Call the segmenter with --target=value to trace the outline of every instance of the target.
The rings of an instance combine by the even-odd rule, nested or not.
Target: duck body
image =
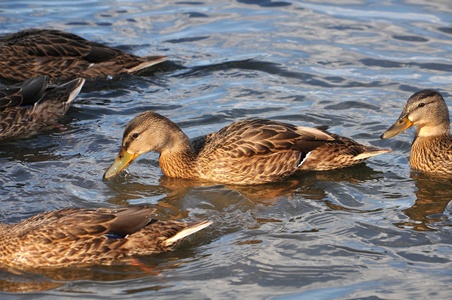
[[[93,209],[70,208],[43,213],[16,224],[0,224],[1,233],[0,240],[0,264],[15,267],[62,267],[74,265],[102,264],[107,265],[118,263],[122,260],[133,256],[148,255],[169,251],[185,237],[208,226],[212,222],[205,221],[188,223],[177,221],[164,221],[152,219],[151,216],[156,209],[138,206],[132,206],[114,210],[105,208]]]
[[[9,82],[20,82],[41,75],[46,75],[52,78],[90,78],[102,76],[112,76],[127,73],[133,73],[166,60],[165,56],[157,55],[141,57],[98,43],[89,41],[77,35],[57,30],[45,29],[29,29],[14,33],[8,34],[0,37],[0,78]]]
[[[415,170],[428,173],[435,173],[452,175],[452,135],[447,134],[427,138],[425,137],[416,137],[412,143],[410,159],[410,166]]]
[[[79,93],[85,81],[84,79],[79,78],[60,85],[50,85],[47,76],[40,76],[28,80],[19,85],[0,88],[0,140],[21,137],[26,137],[48,128],[57,123],[65,114],[69,108],[72,101]]]
[[[429,90],[422,90],[412,95],[408,100],[401,114],[396,122],[387,130],[381,136],[382,139],[390,138],[400,133],[409,127],[416,126],[416,131],[411,148],[410,161],[410,165],[412,169],[417,171],[440,175],[452,175],[452,136],[450,132],[450,121],[448,108],[441,94],[436,91],[428,89]]]
[[[266,119],[251,119],[235,122],[223,128],[219,131],[190,141],[177,125],[168,119],[154,112],[148,111],[137,116],[128,124],[124,132],[122,145],[119,155],[113,164],[104,175],[104,179],[115,176],[129,165],[137,156],[147,152],[154,151],[160,152],[159,164],[164,174],[170,177],[207,180],[221,183],[247,185],[267,183],[281,180],[291,175],[300,169],[308,160],[314,151],[328,144],[344,143],[322,129],[299,126]]]
[[[236,122],[207,137],[205,145],[196,157],[195,163],[196,177],[206,180],[232,184],[255,184],[279,181],[293,174],[304,160],[308,153],[325,142],[333,139],[319,130],[306,127],[295,126],[290,124],[264,119],[250,119]],[[167,168],[166,164],[171,163],[172,159],[168,156],[161,155],[159,163],[166,175],[172,177],[180,177],[180,174],[172,174],[168,171],[174,167]]]

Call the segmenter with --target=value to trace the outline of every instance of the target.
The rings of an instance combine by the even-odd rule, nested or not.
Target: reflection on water
[[[162,256],[156,255],[149,258],[144,257],[139,260],[135,259],[128,263],[115,266],[94,266],[91,268],[80,268],[72,269],[61,268],[57,269],[45,268],[25,270],[21,270],[9,269],[0,271],[0,290],[6,292],[22,292],[42,291],[60,288],[66,292],[85,293],[76,286],[71,286],[70,282],[84,281],[113,282],[119,280],[131,281],[143,277],[147,277],[156,278],[156,284],[153,289],[167,288],[162,281],[158,280],[160,273],[183,267],[184,264],[189,263],[193,254],[191,250],[182,244],[182,249],[174,254]]]
[[[452,9],[447,2],[422,1],[310,1],[136,1],[128,2],[87,0],[80,2],[2,1],[0,19],[4,33],[32,27],[46,27],[64,30],[140,55],[157,53],[169,56],[170,60],[137,75],[126,75],[108,80],[87,82],[59,127],[25,140],[16,140],[0,145],[0,222],[18,222],[43,211],[68,207],[113,207],[144,203],[154,206],[160,218],[190,220],[212,220],[215,224],[184,241],[174,252],[142,258],[132,264],[116,266],[58,270],[0,270],[0,299],[11,297],[10,292],[27,292],[34,298],[94,297],[175,298],[306,298],[390,298],[395,299],[450,298],[451,262],[451,179],[432,178],[412,172],[409,167],[409,153],[412,134],[402,134],[392,139],[381,141],[378,136],[393,123],[411,94],[425,88],[439,89],[451,109],[452,30],[450,24]],[[105,182],[101,177],[118,152],[124,127],[136,114],[153,109],[176,122],[190,138],[216,131],[232,122],[253,117],[269,118],[305,126],[330,125],[330,131],[366,144],[393,149],[392,153],[376,156],[355,167],[327,172],[306,172],[279,183],[245,187],[167,178],[160,170],[157,155],[151,153],[137,159],[128,172]]]
[[[413,206],[402,211],[411,219],[409,221],[401,223],[396,223],[395,225],[421,231],[430,230],[439,230],[439,226],[450,226],[450,220],[445,210],[452,198],[452,180],[449,178],[437,178],[422,174],[412,172],[411,177],[415,182],[416,189],[414,192],[416,196],[416,200]]]

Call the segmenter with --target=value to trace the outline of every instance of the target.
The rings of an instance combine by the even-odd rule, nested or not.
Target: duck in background
[[[417,126],[415,136],[411,147],[410,164],[413,170],[432,174],[445,175],[452,175],[452,136],[450,132],[450,121],[448,108],[441,94],[434,90],[426,89],[413,94],[408,100],[401,114],[396,122],[387,130],[381,135],[381,139],[386,139],[392,137],[413,126]]]
[[[43,130],[47,129],[56,124],[65,114],[69,108],[72,101],[79,93],[85,81],[83,78],[78,78],[60,85],[50,85],[48,76],[39,76],[34,78],[27,80],[21,84],[0,88],[0,140],[22,137],[27,137]]]
[[[57,30],[45,29],[29,29],[1,36],[0,38],[0,78],[8,82],[20,82],[41,75],[46,75],[52,78],[76,78],[80,77],[87,78],[111,76],[128,73],[133,73],[149,67],[164,61],[167,56],[159,55],[153,55],[141,57],[98,43],[87,40],[77,35]]]
[[[124,131],[122,146],[120,152],[112,166],[105,172],[104,178],[114,177],[127,167],[136,157],[147,152],[156,151],[160,153],[159,163],[164,174],[170,177],[205,180],[229,184],[246,185],[267,183],[282,180],[300,170],[329,170],[353,165],[361,162],[369,157],[390,151],[390,150],[361,145],[350,139],[331,134],[324,130],[317,128],[304,127],[266,119],[251,119],[235,122],[216,132],[191,141],[187,137],[177,125],[167,118],[155,112],[147,111],[137,116],[129,122]]]

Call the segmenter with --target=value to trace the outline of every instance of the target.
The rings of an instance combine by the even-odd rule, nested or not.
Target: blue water
[[[110,207],[147,203],[157,206],[159,217],[186,220],[211,219],[215,224],[184,241],[174,252],[143,258],[147,271],[135,266],[100,267],[30,272],[0,271],[0,298],[105,298],[214,299],[237,298],[256,299],[395,299],[450,298],[452,277],[451,213],[452,183],[447,179],[432,178],[409,171],[409,151],[414,130],[409,130],[389,140],[380,140],[379,135],[393,123],[411,94],[425,88],[438,89],[452,109],[452,4],[446,1],[333,1],[0,1],[0,34],[36,27],[60,29],[140,55],[156,53],[169,56],[169,60],[148,74],[87,83],[59,127],[27,139],[0,144],[0,222],[18,222],[40,212],[67,207]],[[313,172],[275,184],[240,188],[221,185],[204,185],[163,177],[154,152],[140,157],[118,178],[102,182],[102,176],[117,154],[125,125],[137,114],[151,109],[172,119],[191,137],[215,131],[234,121],[252,117],[262,117],[308,126],[329,125],[331,132],[350,137],[362,143],[391,148],[393,152],[375,157],[356,167],[329,172]]]

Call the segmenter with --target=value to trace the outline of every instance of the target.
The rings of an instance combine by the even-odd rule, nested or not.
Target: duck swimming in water
[[[132,206],[124,208],[114,209],[101,208],[97,209],[69,208],[42,213],[16,224],[0,224],[0,261],[1,265],[21,268],[28,267],[54,267],[79,266],[91,264],[109,265],[122,262],[126,259],[136,256],[149,255],[169,251],[184,238],[208,226],[212,223],[208,221],[190,222],[156,220],[150,217],[154,214],[155,209],[142,206]]]
[[[152,151],[160,152],[159,164],[164,174],[170,177],[205,180],[222,183],[243,185],[268,183],[281,180],[301,170],[329,170],[348,166],[362,162],[368,157],[391,151],[370,146],[364,146],[353,141],[327,132],[318,128],[304,127],[266,119],[251,119],[235,122],[216,132],[191,141],[187,137],[177,125],[167,118],[155,112],[148,111],[139,115],[129,122],[124,132],[122,146],[119,154],[112,166],[104,173],[104,178],[110,178],[115,176],[128,166],[135,158],[144,153]]]
[[[415,136],[411,147],[410,164],[413,170],[434,174],[447,175],[452,175],[452,136],[450,132],[450,121],[448,108],[441,94],[434,90],[429,89],[422,90],[412,95],[408,100],[401,114],[396,122],[387,130],[381,135],[381,139],[386,139],[392,137],[413,126],[417,126]]]
[[[167,56],[159,55],[153,55],[141,57],[98,43],[90,41],[71,33],[49,29],[30,29],[0,36],[0,78],[9,82],[20,82],[41,75],[45,75],[51,78],[76,78],[80,77],[87,78],[111,76],[128,73],[133,73],[149,67],[164,61]]]
[[[27,137],[41,131],[49,128],[58,123],[68,110],[72,101],[79,93],[85,81],[82,77],[60,85],[55,85],[49,84],[47,76],[38,76],[38,77],[30,79],[18,85],[0,88],[0,140],[22,137]]]

